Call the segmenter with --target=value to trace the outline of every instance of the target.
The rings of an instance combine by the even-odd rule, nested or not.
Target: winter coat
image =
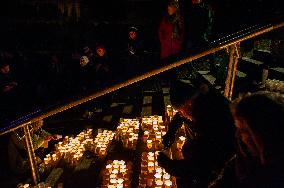
[[[182,48],[184,37],[184,22],[182,17],[180,17],[178,21],[179,37],[173,37],[174,32],[174,28],[175,28],[174,24],[170,23],[168,17],[164,17],[160,24],[159,29],[159,38],[161,47],[160,58],[163,59],[176,54],[180,52]]]

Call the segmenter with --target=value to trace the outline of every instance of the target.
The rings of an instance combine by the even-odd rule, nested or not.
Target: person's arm
[[[168,130],[167,135],[166,133],[163,137],[163,143],[165,147],[170,147],[170,146],[174,141],[176,132],[182,125],[184,121],[184,118],[178,113],[176,113],[172,120],[169,124],[168,126]]]
[[[35,134],[32,136],[33,144],[35,150],[43,146],[43,147],[47,147],[45,146],[48,145],[48,142],[53,139],[52,135],[46,131],[45,130],[41,130],[39,134]]]

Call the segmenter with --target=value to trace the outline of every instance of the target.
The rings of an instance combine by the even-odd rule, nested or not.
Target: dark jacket
[[[192,108],[192,113],[194,120],[193,125],[198,135],[196,139],[190,141],[184,146],[185,160],[163,160],[158,163],[167,170],[172,175],[180,178],[187,184],[183,184],[183,188],[190,187],[206,187],[211,180],[215,178],[215,173],[222,169],[226,161],[230,159],[234,153],[234,122],[229,109],[228,102],[223,96],[210,92],[206,94],[201,94],[194,100]]]

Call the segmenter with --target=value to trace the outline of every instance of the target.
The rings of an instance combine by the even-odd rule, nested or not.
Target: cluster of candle
[[[105,157],[107,155],[107,151],[115,135],[114,131],[106,130],[99,129],[98,132],[98,134],[94,140],[94,150],[93,148],[94,153],[100,157]]]
[[[34,186],[33,186],[29,184],[25,184],[19,183],[17,186],[17,188],[51,188],[51,186],[43,182],[39,183],[38,185]]]
[[[52,154],[47,154],[45,158],[44,159],[44,163],[47,167],[51,166],[55,164],[62,158],[64,158],[66,162],[72,165],[77,163],[82,157],[85,150],[93,145],[93,140],[92,136],[93,130],[91,129],[87,129],[78,134],[75,138],[66,136],[63,141],[55,145],[55,152]]]
[[[121,160],[114,160],[112,161],[108,161],[107,165],[103,172],[103,186],[101,187],[110,188],[122,188],[124,187],[129,188],[130,186],[130,180],[132,172],[132,163],[130,162],[129,161],[126,165],[125,161]]]
[[[116,139],[122,141],[124,147],[130,149],[136,149],[137,142],[138,140],[138,136],[140,124],[139,120],[135,119],[121,119],[120,122],[119,126],[117,128],[116,135]]]
[[[141,160],[142,158],[141,165],[141,173],[139,179],[139,187],[142,188],[148,187],[163,188],[169,188],[176,187],[175,178],[169,175],[162,167],[158,166],[157,159],[157,152],[143,152],[142,155]]]
[[[150,150],[160,150],[163,148],[162,141],[162,135],[163,137],[166,133],[166,128],[163,123],[162,116],[149,116],[151,117],[146,117],[142,118],[142,123],[141,125],[143,132],[144,130],[144,134],[142,139],[145,144],[147,144],[147,149]]]

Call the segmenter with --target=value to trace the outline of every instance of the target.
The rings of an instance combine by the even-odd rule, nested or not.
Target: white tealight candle
[[[170,188],[172,185],[172,181],[168,180],[166,180],[165,183],[166,188]]]
[[[117,181],[118,184],[121,184],[125,181],[121,178],[119,178]]]
[[[163,176],[164,181],[165,180],[169,180],[170,179],[170,175],[167,173],[166,172]]]
[[[156,179],[161,179],[162,175],[159,173],[157,173],[154,175]]]
[[[161,174],[162,172],[162,168],[157,168],[156,171],[157,173]]]
[[[110,179],[110,183],[115,184],[117,183],[117,179]]]
[[[159,180],[157,180],[156,183],[156,185],[161,186],[163,185],[163,181]]]
[[[116,169],[115,169],[111,172],[114,174],[118,174],[118,170]]]
[[[180,136],[179,139],[180,140],[184,142],[186,139],[184,136]]]

